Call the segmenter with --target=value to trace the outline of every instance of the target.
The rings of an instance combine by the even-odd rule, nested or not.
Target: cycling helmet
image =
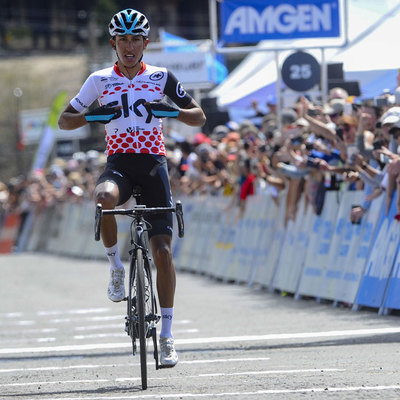
[[[149,23],[145,15],[140,12],[133,9],[126,9],[119,12],[113,16],[110,22],[109,27],[109,32],[111,36],[120,35],[139,35],[147,37],[149,33],[150,27]]]

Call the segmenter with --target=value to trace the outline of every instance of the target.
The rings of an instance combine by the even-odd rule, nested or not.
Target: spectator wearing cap
[[[329,90],[328,96],[328,100],[330,101],[333,99],[340,99],[347,100],[349,96],[348,92],[344,89],[340,87],[334,87]]]
[[[380,120],[382,132],[385,137],[389,142],[389,150],[393,153],[397,153],[397,143],[394,141],[389,132],[392,126],[400,121],[400,107],[391,107],[382,115]]]
[[[276,138],[279,144],[283,145],[285,141],[292,136],[293,129],[297,129],[296,122],[299,117],[296,111],[292,108],[284,108],[281,112],[281,132],[276,132],[277,136]]]
[[[327,125],[333,129],[335,129],[337,125],[338,121],[343,114],[345,105],[345,100],[338,98],[333,98],[329,103],[325,104],[322,110],[322,114],[324,115],[326,120],[324,121]]]
[[[344,115],[339,119],[338,123],[338,127],[343,130],[342,131],[342,138],[344,143],[347,147],[351,145],[355,145],[356,134],[357,132],[359,123],[357,118],[355,116],[349,115]]]
[[[210,138],[212,141],[219,142],[223,140],[230,131],[228,127],[225,125],[218,125],[214,127],[210,136]]]

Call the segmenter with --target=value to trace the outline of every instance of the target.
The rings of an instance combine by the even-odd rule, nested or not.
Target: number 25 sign
[[[282,66],[281,74],[283,82],[292,90],[302,92],[309,90],[315,86],[315,85],[320,83],[320,66],[316,59],[311,55],[301,51],[299,51],[286,58]]]

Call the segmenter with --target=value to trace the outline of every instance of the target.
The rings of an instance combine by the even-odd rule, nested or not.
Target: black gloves
[[[166,101],[162,100],[161,101],[157,101],[149,102],[145,103],[145,106],[149,113],[151,113],[154,117],[158,118],[162,118],[167,117],[174,118],[178,117],[179,113],[180,112],[178,108],[169,104]]]
[[[97,108],[92,111],[85,114],[86,121],[91,122],[99,122],[105,124],[109,123],[112,120],[116,118],[120,115],[120,111],[119,111],[121,107],[115,107],[119,102],[115,101]]]

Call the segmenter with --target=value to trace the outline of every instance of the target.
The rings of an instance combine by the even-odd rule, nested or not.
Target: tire
[[[135,277],[135,269],[136,267],[134,258],[131,261],[129,275],[129,282],[127,304],[127,314],[126,329],[128,334],[131,338],[132,344],[132,352],[134,357],[136,354],[136,340],[138,336],[137,328],[135,323],[136,303],[136,292],[135,288],[136,284]]]
[[[138,317],[138,332],[140,348],[141,379],[142,383],[142,388],[143,390],[147,389],[147,342],[146,338],[147,334],[146,313],[146,292],[145,285],[144,262],[141,248],[137,250],[136,265],[136,302]]]

